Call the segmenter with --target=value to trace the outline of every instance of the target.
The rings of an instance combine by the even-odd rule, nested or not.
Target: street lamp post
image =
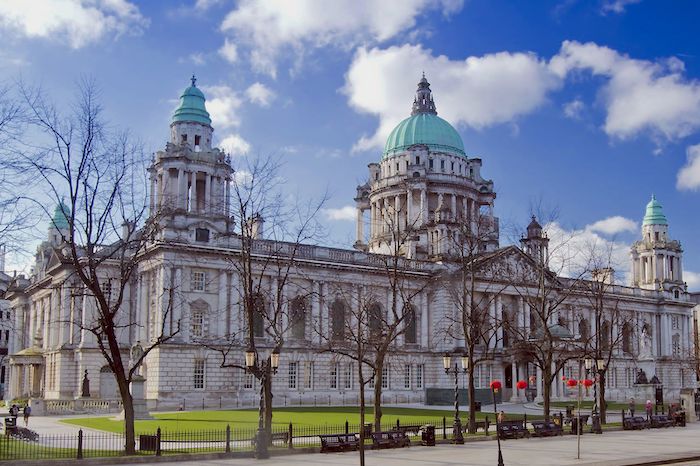
[[[594,397],[592,411],[592,432],[599,434],[602,434],[602,427],[600,423],[598,392],[598,384],[601,383],[600,374],[605,370],[605,361],[601,358],[591,358],[589,357],[584,360],[586,371],[591,371],[594,377],[594,381],[598,382],[593,384],[594,392]]]
[[[245,361],[248,372],[252,373],[256,370],[259,371],[261,384],[260,392],[259,413],[258,428],[255,439],[255,458],[260,459],[265,459],[269,458],[268,441],[264,424],[264,416],[266,407],[265,394],[268,386],[271,382],[271,375],[276,374],[279,366],[279,349],[275,348],[265,361],[258,363],[256,368],[256,352],[254,348],[249,348],[245,353]]]
[[[454,374],[455,386],[455,395],[454,408],[455,410],[453,428],[453,438],[452,443],[457,444],[464,444],[464,437],[463,437],[461,421],[459,415],[459,374],[467,372],[468,366],[468,357],[464,355],[460,357],[462,367],[460,371],[456,360],[452,368],[451,359],[451,355],[447,352],[443,357],[443,366],[446,374]]]
[[[500,440],[500,436],[499,427],[500,423],[498,415],[496,394],[498,393],[502,386],[500,380],[494,380],[490,383],[490,387],[492,391],[493,402],[494,406],[494,413],[496,417],[496,432],[498,451],[498,466],[504,466],[504,463],[502,455]]]

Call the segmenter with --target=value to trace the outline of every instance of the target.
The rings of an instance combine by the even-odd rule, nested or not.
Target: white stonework
[[[529,254],[542,261],[546,253],[546,242],[533,224],[522,250],[514,246],[499,248],[498,220],[493,213],[495,194],[493,182],[481,177],[481,159],[444,153],[419,144],[369,166],[370,180],[357,189],[358,229],[356,250],[304,245],[297,254],[297,265],[283,295],[290,303],[297,296],[310,300],[303,315],[303,332],[285,337],[278,374],[272,377],[275,405],[357,404],[358,386],[352,360],[317,350],[332,333],[333,305],[361,292],[377,295],[383,309],[389,305],[383,262],[376,256],[387,252],[388,228],[413,224],[418,232],[402,251],[406,287],[422,291],[412,303],[416,311],[415,335],[403,335],[390,353],[385,403],[421,402],[430,388],[452,389],[454,380],[442,371],[441,354],[461,345],[442,332],[454,310],[447,293],[433,277],[450,269],[450,252],[445,239],[454,233],[456,224],[473,219],[477,212],[491,220],[493,235],[484,240],[483,252],[488,255],[489,269],[496,275],[508,269],[509,261],[525,261]],[[242,247],[229,212],[232,169],[225,153],[211,146],[212,129],[208,124],[184,121],[171,124],[171,140],[156,154],[150,169],[152,209],[169,209],[169,214],[129,287],[124,302],[124,313],[134,324],[119,335],[126,361],[134,343],[151,341],[163,326],[167,334],[182,326],[177,337],[148,354],[140,371],[146,380],[145,395],[150,409],[256,406],[258,398],[258,383],[238,369],[221,368],[221,355],[195,343],[202,338],[224,344],[226,336],[245,330],[245,321],[238,291],[238,277],[231,263]],[[72,293],[81,286],[62,260],[53,225],[39,249],[33,275],[16,280],[6,294],[11,303],[17,331],[11,363],[10,383],[4,398],[31,397],[44,400],[48,412],[73,409],[119,409],[113,377],[90,334],[69,323],[89,320],[95,304]],[[634,286],[612,285],[609,298],[636,321],[636,330],[648,325],[655,370],[669,399],[677,398],[681,388],[695,388],[697,383],[686,356],[694,352],[693,305],[680,281],[681,247],[667,240],[664,230],[665,257],[675,259],[669,287],[647,286],[636,278]],[[540,378],[532,363],[516,362],[508,350],[513,343],[500,339],[494,360],[481,364],[476,385],[485,389],[492,378],[504,380],[503,400],[524,401],[524,394],[513,390],[517,379]],[[625,351],[618,351],[607,373],[607,399],[620,400],[633,396],[639,338]],[[582,321],[593,332],[593,311],[589,301],[578,296],[560,306],[559,318],[573,334],[580,334]],[[520,326],[530,326],[529,310],[514,287],[506,287],[492,309],[494,318],[506,315]],[[253,247],[259,261],[281,248],[270,240],[257,239]],[[555,378],[554,398],[569,397],[560,376],[569,373],[574,363]],[[646,228],[642,242],[634,247],[633,260],[638,264],[647,247]],[[87,369],[92,397],[81,401],[81,382]],[[244,362],[244,346],[228,356]],[[269,351],[272,343],[262,337],[256,343]],[[263,285],[273,287],[273,273],[265,278]],[[364,226],[364,212],[369,211],[370,226]],[[488,293],[488,285],[479,283],[476,289]]]

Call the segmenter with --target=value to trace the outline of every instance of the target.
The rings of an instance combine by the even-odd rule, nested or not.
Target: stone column
[[[183,188],[184,172],[182,168],[179,168],[178,171],[177,185],[175,205],[174,206],[176,209],[183,208],[185,204],[184,199],[185,192]]]
[[[420,194],[420,205],[421,215],[419,223],[420,227],[427,223],[427,212],[428,208],[427,203],[426,188],[422,188]]]
[[[401,226],[401,201],[399,195],[395,195],[394,198],[394,224],[393,229],[400,232]]]
[[[415,223],[415,219],[413,215],[413,207],[412,190],[408,187],[406,194],[406,212],[407,224],[409,228],[413,227]]]
[[[192,171],[189,176],[190,178],[190,207],[189,212],[198,212],[198,202],[199,202],[197,190],[197,179],[198,171]]]
[[[456,219],[457,215],[457,211],[456,194],[453,193],[451,196],[451,213],[452,219]]]
[[[363,210],[358,206],[356,209],[356,243],[363,243],[364,230],[363,215]]]
[[[211,175],[207,173],[205,176],[205,181],[204,204],[204,213],[210,213],[211,209]]]
[[[496,346],[499,348],[503,348],[503,306],[500,295],[496,295],[495,300],[496,323],[497,327],[497,335]]]
[[[543,401],[542,384],[542,369],[538,366],[536,369],[536,397],[534,401],[539,402]]]
[[[150,189],[149,204],[151,215],[155,214],[156,198],[156,179],[154,175],[150,175]]]
[[[425,291],[420,294],[421,306],[421,313],[420,317],[421,331],[420,340],[422,348],[428,348],[429,344],[429,314],[427,294]]]
[[[61,309],[60,316],[60,323],[61,329],[59,337],[59,345],[63,345],[70,342],[71,328],[72,322],[70,314],[70,289],[68,283],[64,282],[60,289],[60,303]]]
[[[514,358],[511,358],[511,372],[512,388],[512,392],[510,402],[517,402],[521,396],[516,386],[517,382],[517,363]]]

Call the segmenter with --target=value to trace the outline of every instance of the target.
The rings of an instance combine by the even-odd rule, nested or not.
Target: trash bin
[[[581,416],[575,416],[571,418],[571,434],[575,435],[578,434],[578,429],[582,427],[582,420]],[[583,431],[580,432],[583,433]]]
[[[17,429],[17,418],[15,417],[5,417],[4,421],[5,423],[5,431],[7,437]]]
[[[157,435],[139,435],[139,451],[157,451]]]
[[[482,404],[482,402],[480,401],[475,401],[475,411],[477,412],[481,412]]]
[[[595,413],[592,417],[592,421],[591,432],[594,433],[598,434],[602,434],[602,427],[600,421],[600,416],[596,414]]]
[[[425,425],[421,427],[422,433],[422,439],[421,444],[427,446],[435,446],[436,442],[435,441],[435,425]]]

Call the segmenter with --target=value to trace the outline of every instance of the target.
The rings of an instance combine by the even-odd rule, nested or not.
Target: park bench
[[[530,434],[526,427],[526,422],[524,418],[519,420],[505,420],[499,423],[498,424],[498,435],[501,439],[529,437]]]
[[[651,428],[663,428],[670,427],[674,426],[674,420],[669,416],[661,414],[663,415],[651,415],[649,423]]]
[[[584,432],[583,428],[587,425],[589,416],[588,414],[582,414],[578,416],[573,416],[569,419],[571,431],[570,432],[575,435],[578,434],[578,428],[581,427],[581,434],[585,433]]]
[[[385,432],[372,432],[373,449],[405,447],[410,445],[410,439],[406,436],[405,432],[399,431],[389,431]]]
[[[648,424],[645,418],[641,416],[631,416],[623,418],[623,430],[641,430],[647,428]]]
[[[477,432],[480,428],[484,431],[485,435],[488,435],[489,433],[488,429],[490,424],[487,416],[484,420],[479,420],[475,421],[475,428]],[[468,423],[466,423],[465,426],[465,432],[468,428]]]
[[[281,441],[285,444],[288,444],[289,440],[289,434],[288,430],[283,432],[275,432],[271,433],[271,442],[277,441]]]
[[[422,425],[401,425],[396,427],[395,430],[398,431],[408,434],[410,433],[414,435],[418,435],[421,429]]]
[[[556,423],[552,421],[532,421],[531,423],[534,429],[533,436],[542,437],[555,436],[559,435],[563,435],[563,429],[561,425]]]
[[[333,451],[344,451],[357,450],[359,447],[359,440],[355,433],[348,434],[319,435],[321,442],[321,453]]]

